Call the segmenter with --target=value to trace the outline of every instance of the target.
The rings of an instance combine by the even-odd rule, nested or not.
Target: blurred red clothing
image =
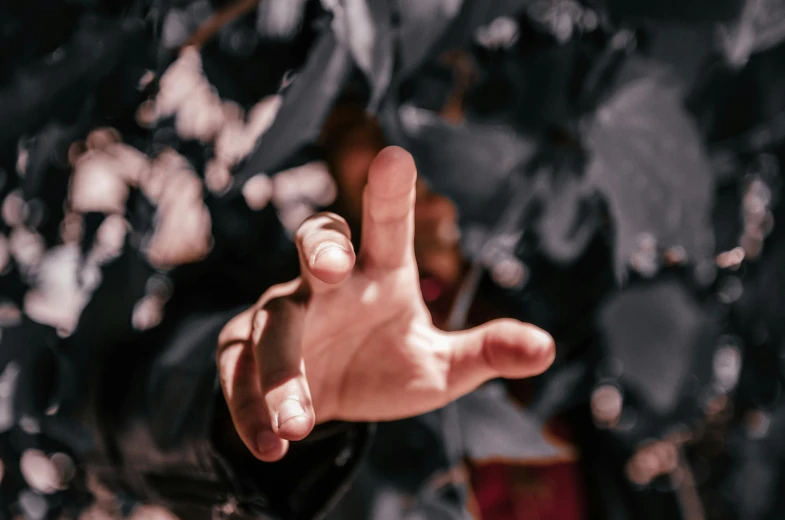
[[[586,507],[578,465],[574,462],[568,462],[538,466],[499,462],[486,464],[471,469],[472,490],[474,495],[475,506],[482,520],[584,520]]]

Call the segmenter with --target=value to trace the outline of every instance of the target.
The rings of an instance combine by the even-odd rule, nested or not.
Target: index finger
[[[363,213],[360,258],[364,267],[387,269],[395,269],[414,259],[413,241],[414,237],[414,209],[416,194],[415,185],[417,176],[415,163],[411,155],[400,147],[391,146],[384,149],[376,156],[369,169],[368,180],[363,193]]]
[[[222,332],[218,343],[217,360],[221,386],[227,407],[237,434],[251,453],[260,460],[271,462],[280,460],[288,449],[288,441],[280,438],[274,433],[272,419],[268,414],[257,370],[252,346],[241,332],[251,327],[250,323],[255,313],[252,308],[233,319]]]

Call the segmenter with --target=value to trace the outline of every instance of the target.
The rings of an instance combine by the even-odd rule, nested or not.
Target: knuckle
[[[221,330],[218,337],[217,353],[219,356],[230,346],[238,343],[247,341],[250,336],[251,328],[249,324],[253,314],[252,309],[248,309],[232,318]]]

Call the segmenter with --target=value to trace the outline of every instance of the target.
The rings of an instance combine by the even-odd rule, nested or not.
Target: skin
[[[496,320],[466,331],[447,333],[435,328],[421,296],[414,253],[414,217],[416,170],[412,156],[399,147],[387,147],[372,161],[363,194],[361,251],[355,255],[346,221],[334,214],[322,213],[305,220],[296,234],[302,275],[293,281],[270,288],[253,307],[233,318],[220,334],[217,359],[223,392],[234,427],[248,450],[261,461],[277,461],[285,455],[289,442],[305,438],[316,424],[330,420],[369,421],[393,420],[418,415],[441,407],[493,378],[523,378],[541,373],[552,363],[555,353],[553,338],[537,327],[509,319]]]

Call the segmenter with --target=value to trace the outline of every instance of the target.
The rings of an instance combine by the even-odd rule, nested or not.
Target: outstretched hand
[[[435,329],[421,295],[413,247],[416,168],[412,157],[400,147],[385,148],[372,163],[363,197],[362,239],[359,254],[356,258],[347,223],[336,214],[322,213],[305,220],[295,236],[301,264],[301,278],[270,288],[255,305],[227,323],[219,338],[218,361],[222,388],[235,428],[247,448],[263,462],[282,459],[290,441],[306,438],[316,423],[332,420],[367,421],[393,420],[417,415],[443,406],[495,377],[520,378],[539,374],[550,365],[555,355],[552,337],[536,327],[510,319],[496,320],[467,331],[448,333]]]

